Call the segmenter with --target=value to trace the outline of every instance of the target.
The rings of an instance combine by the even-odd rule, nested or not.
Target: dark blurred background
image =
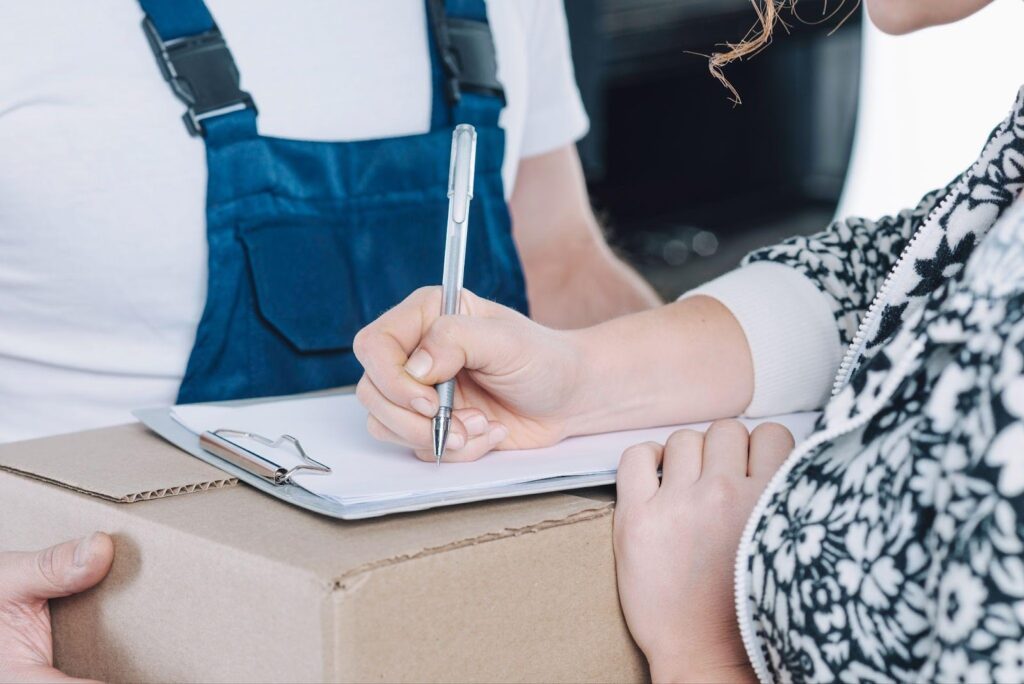
[[[744,37],[756,20],[749,0],[565,0],[578,83],[591,121],[591,131],[579,145],[594,205],[612,243],[667,299],[732,268],[747,251],[794,234],[818,231],[831,220],[841,191],[852,144],[858,90],[861,22],[858,10],[843,23],[853,6],[848,2],[828,20],[838,3],[800,0],[798,19],[787,13],[770,46],[752,59],[726,67],[726,74],[741,95],[742,105],[734,106],[727,91],[709,74],[706,55]]]

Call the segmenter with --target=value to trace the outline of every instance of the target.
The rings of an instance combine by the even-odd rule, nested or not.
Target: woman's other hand
[[[440,288],[434,287],[419,290],[358,333],[353,350],[366,371],[357,386],[356,395],[369,412],[368,429],[375,438],[411,447],[421,459],[433,461],[431,420],[439,408],[435,384],[457,376],[457,387],[452,424],[445,457],[449,461],[473,460],[496,448],[530,448],[555,444],[567,435],[567,421],[572,412],[573,394],[577,381],[579,355],[571,340],[571,333],[548,329],[509,309],[464,290],[461,301],[463,315],[441,317]]]
[[[37,552],[0,552],[0,682],[77,682],[84,681],[65,676],[53,667],[53,645],[48,600],[81,592],[95,586],[107,575],[113,560],[113,543],[108,535],[96,533],[84,539],[66,542]]]
[[[795,446],[789,430],[777,424],[763,424],[750,433],[739,421],[718,421],[704,433],[684,429],[672,435],[664,447],[653,443],[640,444],[624,452],[618,473],[618,500],[615,513],[614,542],[620,599],[627,624],[649,662],[653,681],[755,681],[741,641],[734,606],[734,563],[743,526],[768,480]]]

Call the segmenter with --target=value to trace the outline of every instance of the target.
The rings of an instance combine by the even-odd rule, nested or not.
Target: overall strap
[[[449,128],[458,123],[468,123],[478,126],[497,126],[499,115],[505,104],[504,90],[497,76],[497,61],[493,37],[489,24],[484,0],[426,0],[433,86],[431,130]]]
[[[139,0],[145,15],[142,26],[162,72],[174,92],[188,106],[183,118],[190,134],[211,137],[243,137],[256,135],[256,107],[249,93],[241,89],[239,73],[230,51],[212,16],[202,0]]]

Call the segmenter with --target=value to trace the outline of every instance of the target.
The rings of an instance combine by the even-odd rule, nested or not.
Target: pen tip
[[[450,420],[441,416],[437,416],[432,420],[433,450],[436,460],[436,465],[439,466],[443,455],[447,440],[450,427]]]

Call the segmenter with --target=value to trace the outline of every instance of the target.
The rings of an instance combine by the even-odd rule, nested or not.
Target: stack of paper
[[[365,410],[352,395],[280,401],[237,407],[192,405],[174,407],[172,417],[194,434],[224,429],[255,433],[271,439],[287,434],[297,438],[311,457],[331,467],[331,474],[297,473],[293,482],[310,492],[345,506],[416,499],[426,496],[458,498],[476,491],[510,490],[502,495],[508,496],[517,486],[542,481],[563,481],[566,488],[613,482],[620,456],[627,447],[645,441],[663,442],[678,426],[611,433],[570,439],[552,447],[531,450],[494,452],[473,463],[443,463],[440,467],[419,460],[406,448],[380,443],[367,434]],[[302,458],[290,447],[271,449],[246,438],[231,437],[232,441],[286,467],[299,464]],[[798,442],[811,432],[816,413],[803,413],[771,418],[789,427]],[[770,419],[745,421],[749,427]],[[704,430],[706,424],[686,426]]]

